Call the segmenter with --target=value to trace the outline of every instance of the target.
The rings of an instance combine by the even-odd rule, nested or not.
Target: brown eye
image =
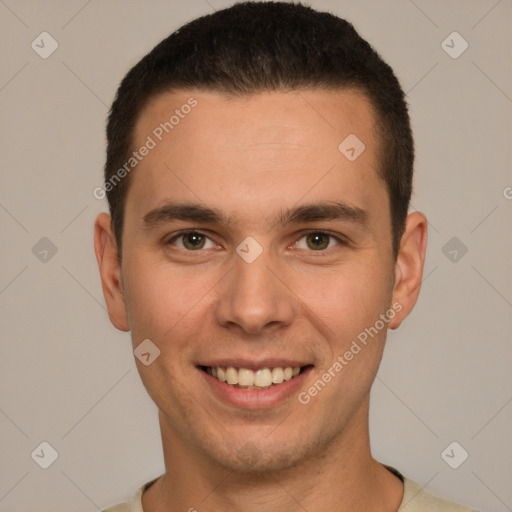
[[[305,234],[295,243],[295,248],[310,251],[314,251],[318,252],[330,249],[342,243],[339,238],[326,232],[318,231],[312,231]]]
[[[184,247],[189,250],[193,250],[202,249],[205,244],[206,238],[205,236],[195,232],[189,232],[191,233],[186,233],[182,235],[182,242]]]
[[[208,240],[209,240],[207,236],[201,234],[194,231],[191,231],[177,236],[168,242],[169,244],[178,246],[189,251],[196,251],[204,248]]]
[[[209,236],[200,232],[191,230],[189,231],[183,231],[174,235],[173,237],[164,242],[166,246],[174,246],[181,250],[191,252],[205,252],[202,250],[220,249],[220,246],[215,243]]]
[[[326,249],[329,245],[330,240],[331,236],[325,233],[317,232],[319,233],[311,233],[306,236],[306,242],[309,249],[316,250],[321,250]]]

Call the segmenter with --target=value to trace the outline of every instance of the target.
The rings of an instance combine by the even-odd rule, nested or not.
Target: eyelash
[[[300,236],[295,243],[311,234],[319,234],[326,235],[335,240],[337,244],[343,246],[347,246],[349,241],[328,231],[318,230],[308,230],[310,231],[301,232]],[[197,234],[205,237],[212,241],[210,237],[205,233],[200,230],[190,229],[181,231],[166,241],[165,240],[165,245],[172,245],[175,241],[184,236],[188,234]],[[316,252],[321,253],[325,252],[330,249],[333,249],[333,247],[330,248],[316,251],[312,250],[308,251],[313,253]],[[183,249],[184,250],[191,253],[196,252],[202,252],[202,248],[195,251],[191,250]]]
[[[187,229],[189,230],[184,230],[179,232],[171,238],[165,241],[165,245],[171,245],[177,240],[182,237],[183,237],[188,234],[197,234],[207,238],[210,240],[212,238],[205,233],[199,230],[195,229]],[[201,250],[194,251],[190,250],[182,249],[188,252],[201,252]]]

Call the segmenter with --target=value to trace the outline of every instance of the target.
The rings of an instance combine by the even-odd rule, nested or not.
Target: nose
[[[241,329],[245,334],[259,334],[291,324],[295,311],[293,293],[287,288],[282,279],[277,277],[280,273],[274,266],[265,252],[253,262],[248,263],[241,258],[237,257],[233,269],[222,282],[217,301],[215,311],[217,322],[224,327]]]

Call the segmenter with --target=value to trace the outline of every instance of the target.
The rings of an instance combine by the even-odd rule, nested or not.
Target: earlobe
[[[100,213],[97,218],[95,224],[94,244],[96,257],[98,264],[104,297],[106,302],[108,312],[111,323],[118,329],[122,331],[129,331],[124,299],[124,295],[121,277],[121,271],[118,256],[118,250],[115,237],[111,227],[111,217],[105,213]]]
[[[427,241],[427,221],[425,216],[419,212],[413,212],[407,217],[405,230],[401,240],[401,244],[395,265],[395,280],[392,303],[397,303],[401,305],[401,310],[389,324],[389,328],[394,329],[398,328],[402,322],[413,309],[418,297],[422,280],[426,249]]]

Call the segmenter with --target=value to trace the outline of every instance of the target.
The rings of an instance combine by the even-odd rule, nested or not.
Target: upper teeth
[[[231,366],[226,368],[220,367],[207,367],[207,372],[222,382],[238,387],[242,387],[250,389],[261,388],[267,388],[274,384],[278,384],[291,379],[300,373],[300,366],[294,367],[276,367],[271,369],[267,368],[259,369],[255,371],[245,368],[236,368]]]

